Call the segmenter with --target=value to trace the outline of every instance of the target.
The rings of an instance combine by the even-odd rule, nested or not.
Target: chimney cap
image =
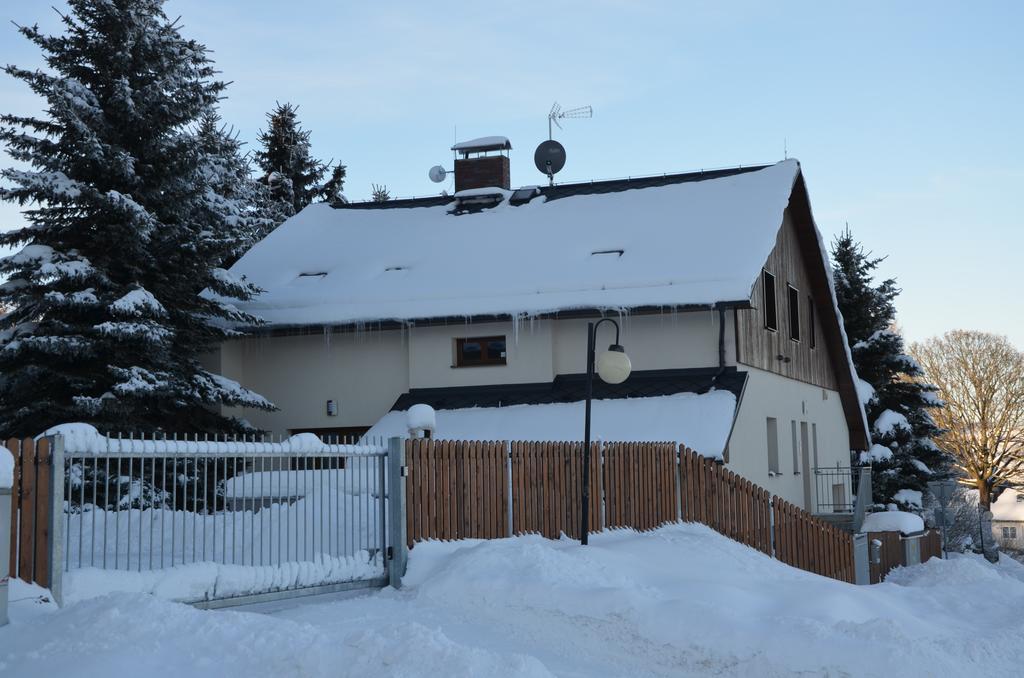
[[[511,150],[512,146],[508,138],[503,136],[489,136],[456,143],[450,149],[465,155],[472,153],[502,150]]]

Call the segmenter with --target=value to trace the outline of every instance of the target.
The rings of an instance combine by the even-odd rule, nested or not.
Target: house
[[[437,436],[490,439],[582,438],[587,323],[603,316],[617,320],[634,372],[619,386],[595,380],[594,438],[681,441],[709,456],[720,456],[732,470],[807,509],[850,504],[849,485],[815,474],[816,468],[850,467],[850,451],[867,449],[869,438],[821,237],[815,226],[799,162],[791,159],[772,165],[626,179],[510,189],[508,140],[493,137],[459,145],[454,195],[382,202],[312,205],[283,224],[237,262],[229,274],[251,280],[265,292],[242,307],[267,321],[248,336],[224,343],[210,367],[266,396],[280,408],[277,412],[232,411],[256,427],[280,434],[310,431],[322,434],[405,433],[399,412],[419,402],[439,409]],[[608,322],[599,329],[599,350],[616,340]]]
[[[992,517],[991,521],[993,537],[998,544],[1005,549],[1019,551],[1024,551],[1024,492],[1009,487],[1001,493],[996,501],[991,504]]]

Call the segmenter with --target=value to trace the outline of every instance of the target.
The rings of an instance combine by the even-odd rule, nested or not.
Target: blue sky
[[[539,183],[543,178],[532,166],[532,150],[547,134],[546,115],[552,103],[594,106],[594,119],[569,121],[556,136],[567,147],[569,160],[560,180],[586,180],[776,161],[788,154],[801,160],[819,227],[829,239],[847,223],[866,247],[887,258],[881,273],[896,277],[904,292],[898,300],[899,322],[911,341],[959,327],[998,332],[1024,349],[1024,303],[1020,299],[1024,223],[1018,197],[1024,187],[1021,66],[1024,62],[1024,3],[631,2],[625,1],[483,3],[431,2],[385,3],[169,0],[167,13],[181,16],[185,34],[206,43],[231,86],[221,112],[251,144],[276,100],[297,103],[318,155],[348,164],[347,196],[352,199],[368,198],[372,183],[384,183],[396,197],[437,193],[426,172],[438,163],[450,166],[452,140],[500,133],[512,139],[512,184]],[[0,9],[0,18],[59,29],[49,0],[23,0]],[[0,62],[37,66],[39,55],[4,22],[0,22]],[[8,112],[31,113],[40,105],[19,82],[1,78],[0,108]],[[20,224],[16,209],[0,205],[0,228]]]

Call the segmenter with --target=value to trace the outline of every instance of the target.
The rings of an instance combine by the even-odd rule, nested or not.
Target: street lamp
[[[631,363],[619,341],[620,329],[618,323],[610,318],[603,318],[599,321],[588,323],[587,368],[586,378],[585,427],[583,458],[582,507],[581,515],[581,545],[588,545],[590,473],[591,408],[593,385],[593,378],[596,364],[596,371],[603,381],[610,384],[619,384],[627,379],[631,371]],[[614,343],[595,360],[596,329],[602,322],[611,322],[615,327],[616,335]]]

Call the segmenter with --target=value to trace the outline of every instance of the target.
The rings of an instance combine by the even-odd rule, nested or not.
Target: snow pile
[[[902,489],[893,494],[893,499],[898,502],[902,503],[919,510],[923,508],[923,499],[922,492],[920,491],[909,489]]]
[[[422,542],[412,552],[405,588],[316,604],[296,603],[267,615],[230,611],[205,612],[142,595],[120,594],[92,600],[29,619],[19,618],[0,634],[0,673],[15,676],[46,675],[120,676],[130,669],[132,675],[245,677],[269,675],[344,678],[350,676],[540,677],[561,676],[947,676],[1012,675],[1020,670],[1016,648],[1024,631],[1024,568],[1005,559],[992,567],[979,557],[963,556],[895,570],[883,584],[858,587],[795,570],[698,525],[673,525],[645,534],[622,530],[593,535],[590,547],[531,536],[485,542]],[[987,601],[983,615],[978,613],[977,600]]]
[[[9,489],[13,487],[14,473],[14,458],[10,451],[5,447],[0,448],[0,489]]]
[[[450,215],[451,206],[377,209],[336,209],[327,204],[311,204],[247,252],[231,269],[232,276],[245,278],[265,292],[252,301],[236,303],[240,309],[263,318],[270,325],[330,324],[489,314],[535,314],[573,308],[625,309],[748,300],[758,273],[773,247],[800,165],[793,159],[760,170],[726,177],[636,190],[576,196],[512,206],[507,202],[475,214]],[[502,239],[500,248],[487,238],[464,238],[465,233],[479,230],[516,235]],[[593,251],[623,249],[620,257],[593,256]],[[307,272],[324,272],[323,277],[302,277]]]
[[[880,413],[875,423],[875,429],[879,434],[884,435],[892,434],[895,429],[912,430],[907,419],[903,414],[888,409]]]
[[[122,315],[131,316],[139,316],[144,315],[161,316],[166,315],[166,310],[152,294],[143,288],[137,288],[110,304],[111,309]]]
[[[380,558],[375,558],[365,551],[360,551],[350,556],[331,556],[319,553],[314,560],[285,562],[275,565],[254,566],[199,562],[157,570],[127,571],[113,571],[96,568],[72,569],[64,575],[64,604],[72,603],[116,592],[139,593],[149,594],[165,600],[183,602],[195,602],[217,597],[221,598],[246,595],[252,593],[365,579],[383,575],[383,566]]]
[[[410,437],[422,437],[424,433],[429,431],[432,435],[436,430],[436,412],[431,406],[424,404],[414,404],[406,413],[406,426]]]
[[[657,441],[680,442],[706,456],[720,457],[725,447],[735,414],[736,397],[729,391],[714,391],[705,394],[683,393],[656,397],[595,400],[592,404],[592,439],[608,441]],[[436,411],[437,437],[449,440],[533,440],[578,441],[584,438],[584,402],[489,407]],[[367,436],[385,439],[392,436],[408,437],[405,412],[394,411],[387,414],[368,431]]]
[[[1024,522],[1024,494],[1015,489],[1006,489],[1001,493],[996,501],[992,503],[990,509],[993,515],[993,520],[1000,521],[1020,521]]]
[[[915,534],[924,530],[924,520],[918,515],[908,512],[890,510],[867,514],[861,529],[864,532],[879,532],[898,531],[905,535]]]
[[[154,439],[146,439],[103,436],[94,426],[83,423],[68,423],[51,427],[37,437],[60,435],[64,438],[64,449],[66,453],[103,455],[124,452],[155,454],[184,453],[200,455],[242,455],[285,453],[363,454],[380,452],[386,449],[373,438],[368,436],[361,445],[341,445],[324,443],[313,433],[300,433],[278,442],[235,441]]]
[[[890,448],[877,444],[873,444],[867,452],[860,453],[860,459],[861,463],[866,464],[877,462],[882,462],[890,460],[893,456],[893,452]]]

